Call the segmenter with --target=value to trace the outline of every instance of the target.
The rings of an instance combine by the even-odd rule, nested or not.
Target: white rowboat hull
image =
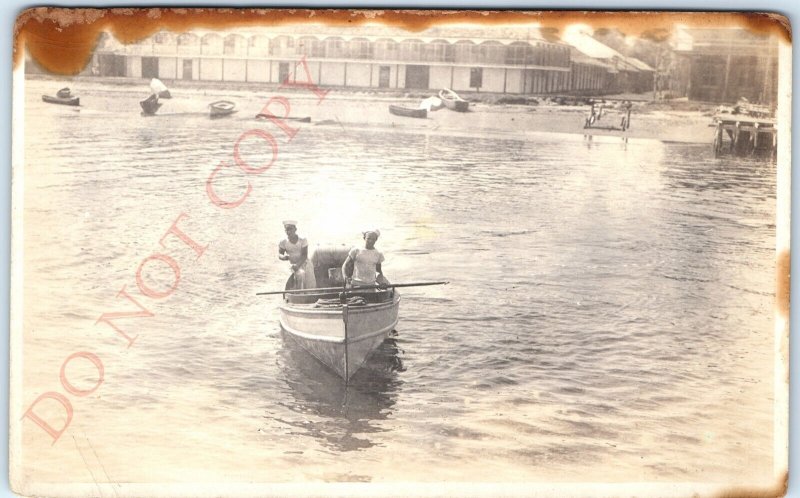
[[[293,340],[344,379],[348,381],[361,366],[369,355],[387,338],[398,322],[400,295],[395,290],[392,300],[384,302],[343,308],[315,308],[313,304],[301,304],[283,303],[280,308],[280,325]]]

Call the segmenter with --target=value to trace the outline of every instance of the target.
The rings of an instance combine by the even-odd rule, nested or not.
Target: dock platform
[[[777,132],[775,118],[755,117],[744,115],[726,115],[716,115],[711,126],[715,126],[713,148],[715,157],[727,154],[741,157],[764,156],[774,156],[777,151]]]

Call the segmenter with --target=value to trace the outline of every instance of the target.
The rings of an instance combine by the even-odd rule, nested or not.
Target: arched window
[[[454,46],[454,62],[461,63],[469,63],[473,62],[474,56],[475,44],[471,41],[465,40],[461,40],[456,42]]]
[[[268,37],[261,35],[252,35],[248,40],[249,48],[248,52],[250,56],[259,56],[263,57],[269,54],[269,48],[270,42]]]
[[[336,37],[329,37],[324,40],[325,54],[326,58],[342,58],[346,57],[346,53],[344,41],[342,38]]]
[[[195,34],[191,33],[183,33],[177,37],[177,46],[190,46],[198,44],[198,38]]]
[[[505,48],[505,58],[506,64],[515,65],[526,65],[530,64],[535,65],[534,56],[534,49],[528,42],[514,42]]]
[[[389,39],[379,39],[374,44],[374,55],[376,59],[385,61],[390,60],[398,60],[399,56],[399,49],[398,44],[396,41]]]
[[[357,38],[350,40],[349,45],[350,50],[349,50],[351,58],[362,59],[369,59],[373,58],[374,50],[373,44],[368,40],[364,38]]]
[[[295,49],[297,53],[311,57],[324,57],[325,53],[324,50],[324,46],[322,42],[313,36],[305,36],[298,39]]]
[[[211,33],[204,36],[201,40],[202,49],[204,54],[209,55],[222,55],[222,37],[213,33]]]
[[[293,46],[293,39],[288,36],[282,35],[274,38],[270,41],[270,54],[277,56],[287,56],[294,55]]]
[[[410,39],[408,40],[403,40],[400,44],[400,52],[399,56],[402,61],[422,61],[422,41],[417,39]]]
[[[452,62],[454,57],[454,53],[452,45],[445,40],[440,39],[424,44],[423,49],[423,60],[433,62]]]
[[[170,45],[175,43],[173,34],[166,31],[162,31],[155,34],[154,39],[154,43],[160,45]]]
[[[235,34],[231,34],[226,36],[224,40],[224,55],[243,55],[245,50],[244,49],[244,39],[242,36]]]
[[[495,64],[501,64],[505,62],[506,54],[506,47],[498,41],[486,41],[477,46],[477,58],[476,62]]]

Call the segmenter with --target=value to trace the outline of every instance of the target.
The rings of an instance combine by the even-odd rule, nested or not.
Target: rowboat
[[[72,95],[71,90],[67,87],[57,90],[56,96],[42,95],[42,99],[44,102],[62,105],[75,106],[80,106],[80,101],[79,97]]]
[[[235,107],[235,103],[229,101],[223,100],[209,103],[210,118],[218,118],[228,116],[236,112]]]
[[[396,105],[389,105],[389,113],[400,116],[416,118],[427,118],[427,109],[414,109]]]
[[[42,100],[48,103],[64,105],[73,106],[80,106],[80,101],[79,97],[71,97],[65,98],[46,95],[42,95]]]
[[[469,102],[460,97],[457,93],[449,89],[444,89],[439,92],[439,96],[447,108],[458,112],[467,112],[469,108]]]
[[[318,288],[284,295],[284,300],[279,308],[281,327],[296,343],[345,380],[349,380],[358,370],[369,356],[388,336],[398,322],[400,295],[396,289],[354,289],[343,292],[341,268],[349,251],[346,246],[330,248],[318,248],[311,257]]]
[[[140,101],[140,105],[143,111],[143,115],[148,115],[146,116],[154,115],[162,105],[158,100],[157,94],[151,94],[147,99]]]
[[[294,117],[288,116],[284,117],[276,118],[282,121],[294,121],[306,123],[311,123],[311,116],[299,117]],[[268,119],[271,117],[276,117],[265,113],[259,113],[254,116],[258,119]]]

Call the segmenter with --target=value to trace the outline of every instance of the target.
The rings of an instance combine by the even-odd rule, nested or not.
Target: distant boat
[[[143,111],[143,114],[149,116],[155,114],[162,105],[158,100],[158,96],[155,94],[151,94],[146,100],[140,101],[140,105]]]
[[[469,108],[469,102],[461,97],[455,92],[449,89],[444,89],[439,92],[439,96],[447,108],[459,112],[467,112]]]
[[[395,105],[389,105],[389,113],[400,116],[416,118],[423,118],[423,119],[427,117],[427,109],[414,109],[406,107]]]
[[[210,118],[219,118],[223,117],[228,116],[236,112],[235,105],[232,101],[221,100],[209,104]]]
[[[172,97],[169,91],[164,83],[157,79],[153,78],[150,83],[150,87],[153,93],[157,95],[159,98],[166,99],[171,99]]]
[[[42,95],[42,100],[48,103],[64,105],[71,106],[80,106],[80,101],[79,97],[70,97],[66,98],[50,96],[46,95]]]
[[[278,118],[279,120],[294,121],[307,123],[311,123],[311,117],[308,116],[304,117],[284,117]],[[258,119],[269,119],[270,115],[263,113],[259,113],[254,116]]]
[[[80,106],[80,100],[78,96],[73,96],[69,88],[65,87],[57,91],[56,96],[42,95],[42,99],[44,102],[62,105],[75,106]]]

